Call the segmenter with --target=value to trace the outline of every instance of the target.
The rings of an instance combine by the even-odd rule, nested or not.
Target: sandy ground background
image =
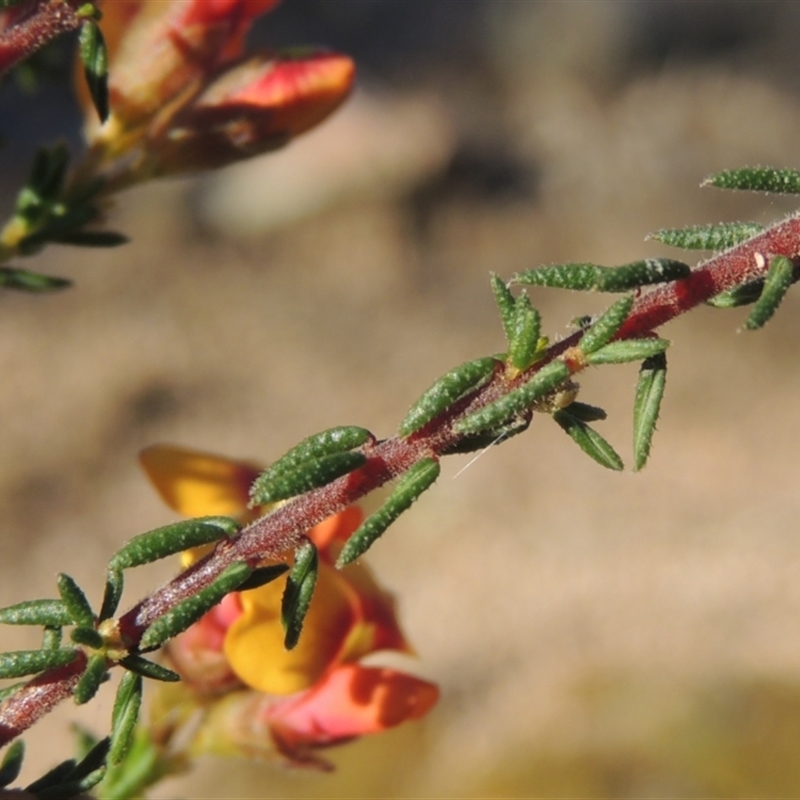
[[[145,187],[121,198],[114,223],[133,243],[108,254],[52,248],[26,265],[75,278],[76,288],[54,297],[0,296],[0,531],[0,604],[53,594],[54,573],[66,570],[98,597],[105,560],[128,537],[171,520],[135,465],[139,448],[163,441],[269,462],[305,435],[336,424],[361,424],[388,436],[418,394],[451,365],[503,347],[487,277],[554,261],[587,260],[610,264],[675,252],[642,240],[655,228],[738,219],[771,220],[793,210],[791,200],[699,190],[700,179],[718,169],[749,164],[796,166],[800,110],[796,61],[800,6],[794,3],[412,2],[376,3],[329,0],[278,12],[272,30],[296,41],[314,37],[355,53],[365,63],[360,90],[336,119],[281,153],[213,177]],[[369,555],[380,580],[398,595],[403,622],[420,655],[418,670],[441,684],[442,703],[426,721],[335,751],[336,775],[288,774],[269,765],[207,759],[189,776],[159,786],[157,797],[800,797],[800,603],[797,468],[800,437],[795,420],[800,379],[790,345],[800,335],[800,299],[791,293],[776,319],[758,334],[737,332],[745,313],[703,309],[669,325],[670,379],[651,463],[643,473],[610,474],[589,460],[546,418],[460,473],[468,458],[450,458],[437,486]],[[628,460],[635,367],[614,367],[586,375],[580,398],[610,411],[601,429]],[[64,707],[29,738],[31,774],[67,750],[70,719],[104,730],[111,700],[85,710]],[[564,334],[571,317],[605,307],[604,298],[538,290],[533,296],[550,335]],[[130,576],[131,600],[171,574],[166,565]],[[0,121],[12,130],[32,99],[6,92]],[[7,153],[4,193],[11,195],[21,159]],[[34,644],[13,629],[2,633],[8,649]],[[33,113],[42,134],[49,134],[53,111]]]

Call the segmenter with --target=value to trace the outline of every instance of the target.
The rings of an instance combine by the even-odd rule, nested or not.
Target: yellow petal
[[[262,470],[252,462],[235,461],[208,453],[170,445],[154,445],[143,450],[138,457],[147,476],[163,500],[174,510],[188,517],[218,515],[241,517],[246,516],[250,485]]]
[[[292,694],[314,685],[330,666],[337,662],[356,619],[351,599],[352,592],[337,571],[323,562],[320,566],[317,585],[298,645],[291,652],[284,649],[284,633],[280,620],[280,608],[284,582],[274,582],[241,594],[243,613],[232,625],[225,640],[224,650],[232,668],[243,682],[260,691],[280,695]]]

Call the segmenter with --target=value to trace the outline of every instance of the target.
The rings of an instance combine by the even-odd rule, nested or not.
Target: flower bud
[[[318,124],[341,104],[352,88],[355,70],[352,60],[344,55],[318,51],[290,56],[255,56],[225,71],[192,102],[177,112],[163,129],[153,134],[147,143],[148,154],[152,161],[151,174],[161,175],[215,168],[283,146],[291,139]]]
[[[197,91],[204,78],[226,61],[241,56],[245,35],[254,19],[273,8],[280,0],[170,0],[166,2],[143,2],[139,0],[115,0],[103,4],[104,21],[102,26],[108,42],[111,55],[110,99],[116,123],[129,130],[146,122],[166,105],[188,92]]]

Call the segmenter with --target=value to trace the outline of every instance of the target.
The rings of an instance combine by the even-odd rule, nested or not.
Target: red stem
[[[507,394],[512,389],[531,378],[532,374],[579,341],[580,331],[550,347],[546,358],[512,380],[499,369],[488,383],[461,400],[415,434],[405,439],[395,437],[364,447],[367,463],[359,470],[293,500],[249,525],[234,540],[223,540],[215,550],[140,603],[118,620],[120,632],[127,647],[135,648],[147,627],[177,604],[213,582],[230,563],[245,561],[253,565],[265,558],[277,558],[296,545],[310,528],[401,474],[424,457],[439,457],[463,437],[453,429],[456,421]],[[615,338],[639,338],[723,291],[764,276],[772,256],[800,257],[800,216],[794,214],[750,240],[699,265],[689,277],[638,295],[630,316]],[[0,747],[21,733],[71,693],[81,668],[76,663],[44,673],[6,700],[0,710]]]
[[[38,50],[52,40],[63,34],[77,29],[84,20],[76,14],[76,8],[82,4],[81,0],[28,0],[6,12],[7,26],[0,31],[0,76]]]

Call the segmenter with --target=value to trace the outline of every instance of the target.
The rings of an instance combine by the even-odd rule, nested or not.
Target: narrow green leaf
[[[136,536],[112,557],[107,568],[112,572],[131,568],[156,561],[194,547],[204,545],[235,534],[240,528],[239,524],[227,517],[216,517],[212,516],[187,520],[162,527]]]
[[[137,655],[133,654],[120,659],[118,663],[126,669],[140,676],[146,677],[164,682],[179,682],[181,678],[179,674],[161,665]]]
[[[154,622],[143,634],[139,647],[143,651],[155,649],[164,642],[185,630],[219,602],[230,592],[236,590],[249,576],[253,570],[247,563],[237,562],[226,568],[217,580],[193,596],[181,602]]]
[[[412,406],[400,426],[399,432],[401,436],[408,436],[416,432],[456,402],[468,392],[479,387],[492,375],[498,363],[493,357],[486,357],[463,363],[449,371],[437,380]]]
[[[100,650],[104,645],[104,640],[98,631],[93,628],[79,626],[70,631],[70,637],[73,643]]]
[[[48,276],[23,269],[8,267],[0,267],[0,287],[10,289],[39,293],[61,290],[72,285],[70,280],[53,276]]]
[[[744,325],[747,330],[755,330],[761,328],[774,314],[794,280],[794,264],[790,259],[784,256],[775,256],[770,261],[769,271],[766,276],[762,292]]]
[[[22,681],[8,686],[3,687],[0,691],[0,703],[4,702],[8,698],[12,696],[15,692],[26,685],[26,682]]]
[[[42,649],[54,650],[61,648],[62,638],[62,629],[59,627],[46,627],[44,630],[42,644]]]
[[[601,408],[575,401],[563,410],[582,422],[587,422],[601,421],[607,418],[606,412]]]
[[[757,279],[725,291],[713,297],[705,302],[709,305],[718,308],[727,309],[751,304],[757,301],[763,291],[764,283],[764,279]]]
[[[261,488],[269,484],[276,478],[286,472],[292,472],[308,463],[324,456],[347,452],[361,446],[373,437],[370,431],[356,426],[339,426],[321,432],[306,438],[288,451],[257,478],[251,489],[251,499],[261,492]],[[255,505],[261,501],[253,500]]]
[[[570,370],[563,361],[553,361],[542,368],[526,383],[510,392],[500,399],[469,415],[454,426],[458,433],[473,434],[496,428],[513,422],[514,418],[528,411],[537,400],[554,391],[570,378]]]
[[[40,148],[35,156],[30,175],[26,186],[20,194],[17,200],[16,210],[21,216],[28,218],[29,212],[35,208],[39,209],[44,202],[51,203],[60,195],[63,187],[69,161],[69,152],[63,141],[49,148]]]
[[[15,678],[38,673],[46,669],[63,666],[73,661],[79,651],[73,648],[54,649],[25,651],[14,651],[0,654],[0,678]]]
[[[626,295],[615,302],[587,329],[580,340],[579,347],[587,355],[596,351],[609,343],[625,322],[630,314],[634,301],[633,295]]]
[[[250,576],[239,586],[237,591],[246,591],[255,589],[267,584],[275,580],[289,570],[289,565],[280,563],[278,564],[256,568]]]
[[[61,233],[48,237],[48,241],[59,244],[79,246],[83,247],[110,248],[121,246],[129,242],[129,238],[123,234],[112,231],[76,230],[74,231]]]
[[[69,759],[60,763],[25,788],[25,791],[40,799],[43,790],[62,784],[74,771],[76,764],[75,759]]]
[[[670,341],[660,338],[648,338],[644,339],[629,339],[612,342],[586,356],[586,360],[589,365],[618,364],[643,360],[663,352],[669,347]]]
[[[691,272],[691,268],[682,262],[671,259],[647,259],[616,267],[609,267],[585,263],[569,263],[546,266],[520,273],[514,276],[512,283],[570,289],[582,291],[624,292],[647,285],[672,281],[687,277]]]
[[[106,737],[98,742],[81,761],[73,766],[70,772],[66,774],[58,781],[46,787],[37,789],[36,796],[41,800],[67,800],[78,795],[83,795],[99,783],[105,775],[106,769],[105,762],[109,752],[110,740]]]
[[[111,745],[109,755],[109,763],[115,766],[120,764],[125,758],[131,747],[142,701],[143,685],[142,677],[132,672],[126,672],[121,679],[116,695],[112,712],[111,731]]]
[[[110,750],[111,741],[109,737],[105,737],[97,742],[76,765],[72,773],[69,777],[70,782],[82,781],[104,766]],[[92,787],[84,785],[84,791]]]
[[[107,676],[107,657],[102,652],[89,657],[86,668],[74,690],[73,694],[74,700],[77,705],[82,705],[92,699]]]
[[[634,428],[633,445],[635,464],[635,471],[641,470],[645,465],[649,456],[653,436],[660,411],[660,407],[665,388],[667,363],[665,352],[646,359],[640,368],[635,397],[633,421]]]
[[[623,469],[623,462],[610,444],[599,434],[582,421],[563,410],[559,410],[553,413],[553,417],[559,425],[578,445],[588,455],[598,463],[607,468],[618,471]]]
[[[269,481],[262,481],[261,476],[251,489],[251,505],[264,505],[293,497],[326,485],[366,464],[366,456],[359,452],[344,452],[321,457],[304,463],[291,470],[282,470]]]
[[[541,318],[539,312],[533,308],[527,295],[522,294],[517,300],[511,340],[509,342],[508,358],[511,364],[520,371],[524,371],[543,355],[538,350],[540,336]]]
[[[723,189],[758,191],[771,193],[794,194],[800,193],[800,171],[789,169],[777,169],[769,167],[748,167],[743,169],[726,170],[711,176],[702,182],[702,186],[712,186]]]
[[[85,627],[94,627],[95,619],[90,605],[85,595],[72,578],[64,573],[60,573],[57,578],[57,585],[59,593],[72,619],[76,623]]]
[[[737,222],[712,225],[687,227],[680,229],[663,229],[648,235],[647,239],[658,241],[669,246],[693,250],[706,250],[719,251],[731,248],[762,232],[765,228],[760,224],[749,222]]]
[[[16,625],[40,625],[48,627],[61,627],[75,622],[65,604],[62,600],[43,599],[23,602],[0,610],[0,623]]]
[[[386,530],[392,523],[418,499],[420,495],[434,483],[440,472],[440,465],[436,458],[425,458],[418,462],[403,475],[381,508],[367,519],[350,537],[345,544],[337,560],[337,567],[341,568],[359,558]]]
[[[114,616],[120,602],[124,588],[124,581],[122,569],[110,569],[107,570],[105,588],[100,612],[97,620],[101,622]]]
[[[105,122],[109,114],[108,79],[108,54],[105,40],[98,24],[92,20],[87,20],[81,27],[79,38],[79,52],[84,68],[85,75],[90,94],[101,121]]]
[[[311,541],[306,541],[295,549],[295,562],[288,576],[282,599],[281,610],[281,621],[285,632],[284,645],[287,650],[293,649],[299,640],[305,617],[309,609],[318,574],[318,558],[317,549]]]
[[[0,765],[0,787],[5,787],[17,779],[23,763],[25,746],[23,740],[17,740],[11,744],[6,752]]]
[[[78,723],[72,723],[71,728],[71,732],[74,742],[75,757],[79,762],[86,757],[99,742],[101,740],[91,730]]]
[[[485,449],[491,446],[498,445],[528,429],[530,422],[530,418],[524,418],[503,426],[472,435],[465,436],[456,444],[442,451],[442,455],[465,454]]]
[[[491,284],[494,295],[500,314],[502,323],[507,341],[510,343],[513,337],[513,331],[516,312],[516,301],[505,282],[496,273],[491,273]]]

